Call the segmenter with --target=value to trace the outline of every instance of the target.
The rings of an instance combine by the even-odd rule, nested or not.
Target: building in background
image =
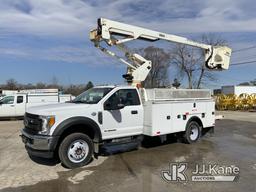
[[[221,89],[221,93],[226,95],[227,94],[234,94],[239,96],[239,95],[244,93],[247,94],[256,94],[256,86],[244,86],[240,85],[236,86],[232,85],[233,86],[222,86]]]

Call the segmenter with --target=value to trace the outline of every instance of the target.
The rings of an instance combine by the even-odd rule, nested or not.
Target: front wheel
[[[186,130],[183,137],[185,142],[186,143],[190,144],[195,142],[200,139],[201,135],[201,127],[197,122],[193,121],[192,121],[187,124]]]
[[[64,138],[59,147],[59,152],[58,150],[59,157],[64,166],[68,168],[74,168],[81,167],[88,164],[91,161],[93,152],[93,143],[91,139],[86,135],[82,133],[73,133]]]

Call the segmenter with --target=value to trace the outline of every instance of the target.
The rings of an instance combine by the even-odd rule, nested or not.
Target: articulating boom
[[[97,29],[90,31],[90,39],[94,42],[95,46],[105,53],[116,58],[128,66],[127,74],[122,76],[127,80],[128,83],[135,85],[139,84],[145,80],[150,71],[151,67],[151,61],[148,60],[137,54],[132,54],[124,50],[123,43],[133,40],[139,39],[144,40],[151,41],[164,40],[176,43],[180,43],[186,45],[197,47],[205,50],[205,65],[208,69],[213,70],[225,70],[229,68],[230,58],[232,50],[226,46],[214,46],[196,42],[183,37],[159,32],[139,27],[118,22],[110,20],[103,18],[98,18],[98,25]],[[124,59],[118,56],[111,51],[101,46],[102,41],[106,42],[110,46],[116,45],[120,50],[125,51],[126,56],[131,63]],[[124,37],[120,39],[116,38],[115,35]]]

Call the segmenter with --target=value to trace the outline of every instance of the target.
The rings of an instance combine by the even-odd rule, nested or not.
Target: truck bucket
[[[230,48],[226,46],[213,46],[212,50],[211,51],[207,51],[206,54],[205,60],[206,62],[205,64],[208,69],[213,70],[226,70],[229,68],[231,53],[232,52],[231,48]]]

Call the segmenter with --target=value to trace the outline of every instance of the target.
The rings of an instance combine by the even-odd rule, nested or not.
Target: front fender
[[[77,125],[83,125],[88,128],[93,129],[94,133],[94,142],[101,142],[102,140],[102,136],[100,128],[97,123],[93,120],[87,117],[77,116],[79,117],[72,117],[68,119],[65,120],[58,125],[55,129],[52,135],[55,136],[61,136],[64,132],[66,130],[72,126]]]

